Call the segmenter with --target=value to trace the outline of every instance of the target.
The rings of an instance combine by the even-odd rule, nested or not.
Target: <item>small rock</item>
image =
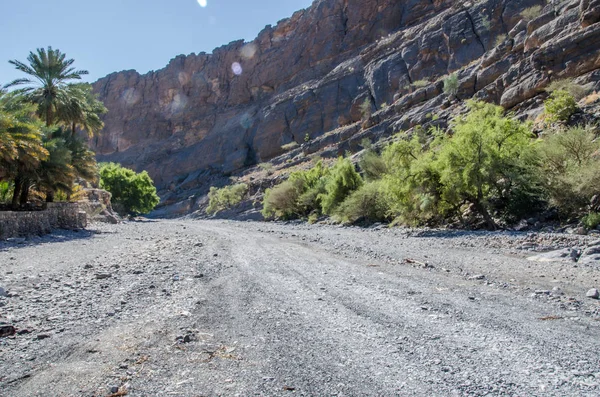
[[[563,291],[558,287],[554,287],[552,290],[552,294],[555,295],[560,296],[564,295]]]
[[[538,295],[549,295],[551,291],[547,290],[536,290],[534,293]]]
[[[119,387],[117,386],[111,386],[110,388],[110,392],[113,394],[115,394],[119,392]]]
[[[600,293],[597,288],[593,288],[588,291],[587,290],[586,297],[594,299],[599,299],[600,297]]]
[[[112,274],[108,273],[96,273],[95,277],[100,280],[103,279],[107,279],[112,277]]]
[[[38,340],[42,340],[47,339],[51,337],[51,335],[47,334],[41,334],[37,335],[37,337]]]
[[[8,297],[8,295],[5,289],[1,287],[0,288],[0,297]]]
[[[84,267],[84,269],[91,269],[94,267],[90,264],[86,264]]]
[[[0,322],[0,338],[5,337],[7,337],[15,335],[16,331],[15,327],[11,325],[5,324],[1,324]]]
[[[485,279],[485,275],[473,275],[475,276],[471,276],[467,279],[470,280],[481,280]]]
[[[204,274],[198,274],[194,276],[194,278],[199,279],[199,278],[203,278],[204,276]]]

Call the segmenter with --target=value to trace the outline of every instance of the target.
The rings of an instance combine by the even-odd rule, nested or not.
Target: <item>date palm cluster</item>
[[[27,76],[13,81],[0,89],[0,186],[11,192],[11,204],[14,209],[24,205],[34,196],[52,203],[57,193],[69,198],[84,181],[92,182],[97,179],[98,172],[94,154],[88,147],[87,140],[103,128],[101,116],[107,110],[93,93],[91,84],[79,82],[88,72],[84,70],[76,70],[73,66],[74,61],[59,50],[49,47],[30,52],[26,63],[16,60],[8,61]]]

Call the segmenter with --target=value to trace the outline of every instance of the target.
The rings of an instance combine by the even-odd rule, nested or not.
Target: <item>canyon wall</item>
[[[283,145],[308,141],[312,152],[334,145],[340,146],[366,128],[380,135],[388,134],[432,120],[432,114],[443,114],[455,104],[443,92],[443,78],[455,72],[460,80],[459,99],[475,97],[500,104],[506,108],[524,112],[540,103],[544,88],[550,81],[565,77],[578,77],[593,82],[597,81],[596,70],[600,65],[600,1],[491,0],[458,2],[453,0],[316,0],[313,5],[272,27],[268,26],[251,43],[233,42],[208,54],[177,56],[162,70],[141,75],[134,71],[114,73],[96,82],[94,88],[109,110],[104,119],[106,129],[91,143],[100,161],[115,161],[139,170],[149,170],[165,203],[173,203],[205,184],[215,175],[226,175],[251,165],[267,161],[285,152]],[[361,125],[366,98],[370,102],[374,116],[369,126]]]

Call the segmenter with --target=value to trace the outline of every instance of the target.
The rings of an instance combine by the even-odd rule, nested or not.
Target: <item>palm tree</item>
[[[69,82],[76,80],[81,80],[82,76],[89,73],[84,70],[77,70],[73,67],[74,59],[66,59],[66,55],[48,46],[48,50],[41,48],[37,49],[37,53],[31,52],[27,59],[29,64],[16,60],[8,61],[17,69],[32,77],[18,79],[6,85],[5,88],[27,85],[17,91],[29,101],[38,105],[38,114],[45,122],[48,127],[55,123],[57,114],[61,112],[61,108],[70,102]]]
[[[0,91],[0,180],[10,179],[14,181],[14,193],[12,203],[13,207],[17,207],[19,203],[25,196],[25,202],[31,183],[30,178],[32,173],[49,154],[42,144],[41,124],[34,116],[36,106],[23,102],[15,93],[7,94]]]
[[[102,102],[98,100],[91,85],[86,83],[81,83],[77,84],[72,84],[67,87],[68,95],[68,101],[60,107],[58,117],[65,126],[71,129],[71,133],[74,138],[78,129],[86,131],[90,137],[102,130],[104,124],[99,115],[106,113],[107,109]]]
[[[41,162],[40,166],[35,170],[35,182],[37,189],[46,193],[46,202],[53,202],[55,194],[58,190],[66,191],[70,191],[74,183],[76,176],[76,172],[75,168],[72,164],[73,158],[66,135],[61,128],[51,131],[47,131],[43,140],[44,147],[48,150],[49,154],[48,158]]]

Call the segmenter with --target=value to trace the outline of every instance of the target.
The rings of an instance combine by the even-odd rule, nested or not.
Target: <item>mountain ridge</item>
[[[379,138],[422,124],[432,124],[430,114],[439,115],[434,124],[443,125],[458,106],[443,93],[443,78],[455,72],[459,79],[458,99],[474,97],[497,103],[520,112],[531,112],[540,106],[544,88],[550,81],[559,77],[579,77],[600,67],[597,44],[600,39],[598,1],[574,0],[548,4],[541,0],[512,0],[468,2],[410,0],[400,1],[382,0],[365,4],[355,0],[321,0],[272,26],[266,26],[252,42],[238,40],[217,48],[212,53],[174,57],[164,69],[143,75],[130,71],[113,73],[93,85],[110,111],[105,117],[106,129],[91,143],[101,161],[117,161],[138,170],[147,169],[156,182],[164,203],[168,205],[206,191],[213,180],[286,154],[285,145],[295,142],[304,146],[303,154],[320,152],[332,146],[331,155],[356,147],[356,140],[364,137]],[[368,98],[374,117],[364,126],[361,107]],[[540,13],[527,20],[520,14],[537,6]],[[596,84],[595,74],[585,80]]]

